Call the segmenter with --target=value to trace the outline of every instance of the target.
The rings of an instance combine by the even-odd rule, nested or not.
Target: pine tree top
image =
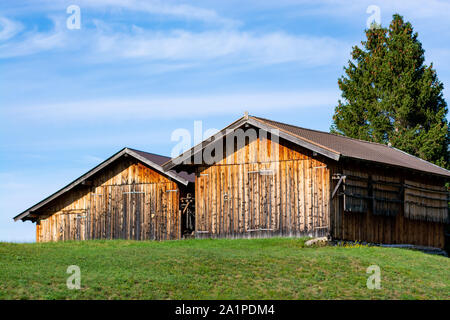
[[[361,47],[353,46],[350,59],[344,68],[345,74],[338,79],[338,85],[342,93],[342,98],[335,109],[331,131],[351,137],[391,145],[397,148],[442,166],[447,166],[449,159],[449,128],[446,116],[448,112],[447,105],[443,97],[443,85],[438,79],[432,64],[425,65],[425,52],[410,22],[405,22],[402,16],[395,14],[388,28],[375,25],[365,31],[366,39],[361,42]]]

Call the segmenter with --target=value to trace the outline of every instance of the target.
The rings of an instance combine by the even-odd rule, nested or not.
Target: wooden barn
[[[180,209],[182,200],[189,199],[188,194],[194,192],[193,185],[194,179],[193,175],[182,173],[178,174],[170,171],[164,172],[161,165],[171,158],[127,148],[126,147],[105,161],[52,195],[16,216],[14,220],[30,220],[36,223],[36,242],[64,240],[111,239],[133,239],[137,240],[152,239],[156,240],[179,239],[186,230],[186,215],[182,216]]]
[[[440,248],[444,248],[445,239],[444,230],[449,221],[448,204],[448,190],[443,186],[450,178],[450,171],[389,146],[298,127],[253,116],[247,114],[215,135],[163,165],[163,169],[195,173],[195,227],[196,237],[258,237],[285,236],[327,236],[337,239],[389,244],[410,244]]]

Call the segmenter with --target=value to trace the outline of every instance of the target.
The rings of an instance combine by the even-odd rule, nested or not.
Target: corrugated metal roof
[[[308,129],[259,117],[251,116],[251,118],[296,136],[317,144],[321,146],[335,151],[344,157],[376,162],[425,172],[450,177],[450,171],[419,158],[397,149],[386,145],[351,138],[343,136],[315,130]]]

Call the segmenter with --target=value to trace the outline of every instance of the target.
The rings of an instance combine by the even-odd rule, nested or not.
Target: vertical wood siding
[[[196,237],[227,237],[231,238],[250,237],[322,235],[328,234],[329,224],[329,171],[324,163],[318,159],[313,158],[309,152],[286,142],[275,145],[279,152],[279,160],[270,159],[271,145],[276,142],[257,139],[215,164],[210,166],[198,166],[196,176]]]
[[[70,191],[41,210],[43,218],[37,222],[36,231],[36,241],[40,242],[47,241],[71,240],[106,239],[160,240],[179,239],[181,235],[179,207],[178,202],[180,190],[177,184],[164,176],[134,160],[127,158],[119,160],[92,178],[92,186],[81,186]]]
[[[408,210],[413,210],[410,206],[405,209],[404,195],[407,194],[404,189],[405,177],[412,180],[416,179],[416,186],[421,178],[406,174],[400,170],[389,170],[381,168],[375,168],[355,163],[348,163],[338,166],[331,166],[330,170],[331,174],[342,174],[351,176],[346,188],[341,189],[331,201],[331,234],[333,238],[354,241],[364,241],[373,243],[396,244],[410,244],[440,248],[445,246],[444,223],[412,219],[408,218]],[[342,194],[350,191],[348,185],[358,184],[362,187],[367,179],[371,179],[373,197],[380,199],[387,199],[383,201],[379,200],[364,200],[365,204],[361,204],[361,198],[353,198]],[[429,181],[429,186],[443,184],[443,181]],[[439,206],[433,202],[430,206],[432,210],[437,210],[432,206]],[[333,189],[338,180],[333,180]],[[358,206],[365,210],[357,210]],[[409,180],[410,185],[414,183]],[[425,210],[424,206],[420,210]],[[431,199],[428,201],[437,201]]]

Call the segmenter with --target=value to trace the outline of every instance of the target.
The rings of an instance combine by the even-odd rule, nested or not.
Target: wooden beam
[[[345,175],[342,175],[339,180],[337,184],[332,193],[331,199],[333,199],[339,188],[342,182],[346,177]]]

